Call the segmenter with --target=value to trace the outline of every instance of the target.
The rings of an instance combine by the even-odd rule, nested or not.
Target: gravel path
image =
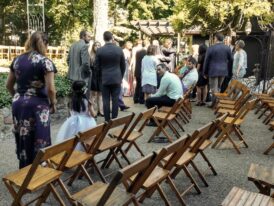
[[[206,188],[193,171],[192,174],[197,181],[202,191],[199,196],[193,189],[183,197],[188,205],[199,206],[210,206],[219,205],[234,185],[254,192],[258,191],[254,185],[246,179],[250,163],[259,163],[268,166],[274,166],[274,156],[273,152],[267,156],[262,154],[265,149],[273,141],[271,138],[273,134],[267,128],[260,119],[259,121],[252,110],[248,115],[246,120],[242,126],[242,131],[244,132],[249,148],[241,148],[242,155],[238,155],[234,149],[228,144],[218,149],[213,149],[209,148],[205,151],[207,155],[217,171],[218,175],[214,176],[203,161],[199,157],[195,158],[195,162],[204,174],[210,186]],[[0,140],[0,177],[9,172],[16,170],[18,163],[15,154],[15,144],[13,139]],[[192,132],[215,118],[212,111],[205,107],[201,107],[193,106],[193,117],[190,123],[185,126],[186,132]],[[153,143],[146,143],[153,130],[150,126],[145,129],[145,136],[139,139],[138,143],[145,154],[147,154],[162,147],[167,144]],[[0,206],[11,205],[11,197],[2,181],[0,184]],[[129,112],[139,113],[145,109],[144,105],[133,104],[130,98],[125,98],[126,102],[132,107],[126,112],[120,112],[120,115],[125,115]],[[175,183],[181,191],[188,185],[189,181],[181,172],[176,178]],[[164,205],[157,192],[150,199],[146,199],[143,205]],[[167,195],[172,205],[180,205],[168,186],[164,183],[162,183],[163,188]],[[71,189],[73,191],[77,191],[87,185],[84,179],[75,182]],[[58,130],[62,122],[52,122],[52,129],[53,143],[54,137]],[[133,148],[129,154],[130,160],[133,161],[141,157]],[[111,169],[104,171],[107,174],[118,169],[117,164],[112,164]],[[46,205],[58,205],[51,196]],[[99,178],[93,174],[91,175],[95,180]],[[99,118],[97,122],[102,122],[103,118]],[[189,171],[192,171],[191,166]]]

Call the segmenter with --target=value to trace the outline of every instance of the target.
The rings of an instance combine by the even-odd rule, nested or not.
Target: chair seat
[[[79,205],[86,206],[97,206],[98,203],[101,197],[102,197],[108,186],[109,185],[102,182],[96,182],[88,187],[87,187],[79,192],[78,192],[72,196],[73,197],[71,198],[81,204]],[[118,206],[122,205],[127,202],[132,198],[132,194],[128,193],[117,187],[115,189],[109,198],[105,206]]]
[[[51,168],[46,167],[38,166],[36,171],[27,188],[30,192],[35,191],[41,188],[51,182],[57,179],[61,176],[62,172]],[[11,182],[15,185],[19,187],[21,187],[25,178],[31,167],[31,165],[28,166],[23,168],[17,171],[11,173],[2,178],[4,179],[2,180],[7,180]]]
[[[214,93],[214,96],[219,97],[227,97],[229,95],[226,93]]]
[[[169,114],[168,113],[160,112],[156,112],[153,114],[153,118],[154,117],[157,119],[163,120],[167,118],[165,117]],[[176,116],[175,114],[170,114],[167,119],[170,120],[174,119]]]
[[[229,100],[221,99],[219,102],[219,103],[224,104],[233,104],[233,105],[237,102],[234,100]]]
[[[268,206],[274,206],[274,198],[272,198],[269,196],[263,195],[261,194],[248,191],[242,189],[237,187],[233,187],[231,191],[229,193],[224,200],[221,205],[224,206]]]
[[[273,128],[274,128],[274,121],[271,121],[269,125]]]
[[[212,144],[212,141],[210,140],[205,140],[201,146],[200,145],[199,150],[203,151],[204,150]]]
[[[121,144],[121,141],[120,141],[115,138],[105,137],[100,146],[99,147],[99,151],[102,151],[100,152],[108,150],[112,148],[114,148]]]
[[[220,108],[222,109],[218,109],[217,113],[222,113],[220,114],[228,113],[230,115],[235,115],[236,111],[237,110],[230,109]]]
[[[164,107],[159,108],[159,110],[157,111],[168,113],[171,109],[173,107],[162,106]]]
[[[274,167],[270,168],[257,164],[252,163],[249,170],[248,175],[248,180],[254,181],[258,181],[273,188],[274,188]]]
[[[144,134],[141,132],[136,131],[138,130],[133,130],[127,139],[128,143],[129,142],[133,141],[137,139]],[[112,132],[111,131],[111,135],[115,136],[113,137],[118,137],[121,132],[122,129],[118,129],[116,130]]]
[[[75,166],[79,165],[84,162],[91,158],[92,156],[93,155],[85,152],[74,150],[71,155],[65,166],[68,169],[74,168]],[[54,164],[59,165],[63,157],[63,153],[59,154],[50,159]]]
[[[222,104],[218,103],[217,108],[221,108],[234,109],[235,107],[235,105],[227,104]]]
[[[231,117],[227,117],[224,121],[225,123],[229,124],[233,123],[231,122],[234,121],[235,118]],[[240,125],[243,121],[243,119],[237,119],[234,123],[234,125]]]
[[[153,187],[154,186],[158,183],[164,180],[168,176],[169,172],[169,171],[158,166],[156,166],[152,172],[144,183],[142,187],[146,189],[149,188]],[[136,175],[135,175],[130,178],[131,182],[132,181],[135,179]]]
[[[176,166],[181,166],[185,164],[194,158],[196,154],[189,151],[187,151],[180,157],[181,158],[177,161]]]

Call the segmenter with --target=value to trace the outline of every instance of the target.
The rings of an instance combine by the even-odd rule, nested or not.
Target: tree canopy
[[[231,0],[227,1],[217,0],[198,0],[176,0],[174,8],[174,12],[170,19],[175,29],[178,31],[189,28],[192,26],[200,26],[202,30],[208,33],[217,32],[215,31],[233,30],[235,31],[241,29],[244,27],[248,19],[255,16],[260,17],[263,21],[259,22],[265,24],[270,23],[274,21],[273,12],[272,10],[273,2],[265,0]]]

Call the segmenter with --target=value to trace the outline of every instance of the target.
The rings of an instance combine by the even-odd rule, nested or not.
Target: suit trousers
[[[105,121],[109,121],[110,119],[110,98],[112,101],[112,118],[116,118],[118,115],[118,111],[119,107],[118,103],[119,99],[119,94],[121,90],[121,85],[119,84],[114,84],[110,85],[103,85],[102,88],[103,106]]]
[[[134,97],[133,96],[134,103],[139,103],[143,104],[144,102],[144,93],[142,92],[141,81],[141,77],[136,77],[136,83]]]
[[[224,78],[225,77],[209,77],[209,85],[212,95],[212,103],[215,104],[216,100],[216,98],[214,94],[215,93],[220,92],[221,88]]]
[[[148,109],[153,107],[156,106],[159,108],[162,106],[169,106],[169,107],[173,106],[176,101],[177,100],[169,98],[166,94],[165,96],[155,97],[149,97],[146,101],[146,106]]]

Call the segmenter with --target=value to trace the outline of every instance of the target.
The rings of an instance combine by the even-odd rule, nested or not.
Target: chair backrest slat
[[[93,153],[95,146],[97,142],[101,137],[103,135],[103,131],[106,125],[107,124],[103,123],[92,128],[82,132],[79,132],[77,136],[78,136],[78,140],[83,146],[86,150],[86,152],[91,153]],[[87,141],[92,142],[92,144],[86,144]]]

